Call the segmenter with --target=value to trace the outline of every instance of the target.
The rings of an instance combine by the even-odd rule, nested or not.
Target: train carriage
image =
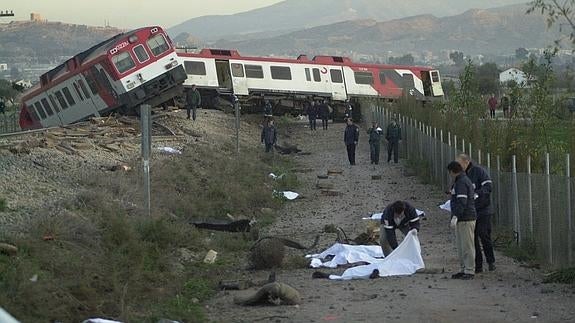
[[[57,67],[42,75],[38,84],[23,95],[20,117],[20,125],[22,129],[30,129],[62,125],[71,123],[91,117],[105,114],[115,110],[133,111],[138,105],[146,103],[156,106],[168,101],[182,94],[182,84],[187,77],[170,39],[163,29],[157,26],[143,28],[120,34],[76,55]]]

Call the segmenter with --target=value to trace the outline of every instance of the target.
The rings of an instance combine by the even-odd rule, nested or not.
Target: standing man
[[[474,278],[475,270],[475,254],[474,235],[476,220],[476,213],[474,201],[474,197],[475,193],[470,179],[468,178],[460,164],[456,161],[453,161],[448,164],[447,169],[454,182],[451,192],[451,209],[452,217],[450,227],[456,230],[456,241],[460,266],[460,272],[452,275],[452,279],[461,279],[468,280]]]
[[[1,114],[5,114],[5,105],[4,98],[0,97],[0,112]]]
[[[348,118],[347,121],[347,125],[345,129],[344,136],[344,141],[347,148],[347,152],[350,165],[355,165],[355,150],[358,142],[359,136],[359,128],[353,123],[352,119]]]
[[[314,131],[316,130],[316,121],[318,114],[318,107],[313,100],[308,100],[307,102],[306,100],[307,106],[307,113],[311,130]]]
[[[402,139],[401,134],[401,128],[394,118],[391,123],[387,129],[386,136],[388,152],[388,160],[387,158],[388,164],[391,160],[392,152],[393,152],[394,161],[397,165],[398,161],[398,155],[399,143]]]
[[[380,150],[380,146],[382,133],[383,132],[381,128],[379,127],[377,122],[373,122],[372,127],[373,128],[368,129],[370,149],[370,154],[371,164],[375,164],[377,165],[379,161]]]
[[[265,144],[265,152],[272,152],[273,145],[274,146],[277,142],[277,131],[274,125],[274,121],[272,119],[268,119],[262,130],[261,137],[261,142]]]
[[[419,231],[420,227],[420,219],[415,208],[407,202],[403,201],[396,201],[384,209],[381,219],[380,232],[380,245],[385,256],[388,256],[398,245],[395,230],[398,229],[405,235],[407,235],[409,231],[414,229]]]
[[[490,202],[490,195],[492,191],[492,181],[486,171],[479,166],[474,165],[471,161],[469,156],[465,154],[458,155],[457,161],[462,167],[471,181],[476,194],[476,198],[474,202],[477,215],[474,240],[475,248],[475,273],[479,273],[483,272],[483,254],[484,252],[489,271],[494,271],[495,267],[494,263],[495,261],[492,241],[491,238],[491,219],[494,212]]]
[[[197,108],[201,105],[201,96],[199,92],[196,88],[196,84],[192,85],[191,90],[187,91],[186,97],[187,119],[190,119],[190,113],[192,110],[192,118],[195,122],[196,118],[196,112]]]
[[[326,104],[324,100],[321,100],[321,102],[319,106],[319,112],[322,120],[322,124],[323,130],[327,130],[328,128],[328,121],[330,112],[329,111],[329,107],[327,103]]]
[[[490,116],[491,118],[495,118],[495,114],[498,103],[497,99],[494,94],[492,94],[488,101],[488,104],[490,112]]]

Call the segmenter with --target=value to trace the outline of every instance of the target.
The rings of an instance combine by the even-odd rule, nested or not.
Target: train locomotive
[[[186,89],[194,85],[198,88],[205,104],[215,106],[224,98],[236,95],[242,103],[242,107],[263,107],[265,99],[275,102],[274,113],[295,112],[302,112],[305,100],[320,99],[327,101],[334,110],[333,119],[342,118],[348,101],[353,101],[363,97],[380,98],[394,100],[404,96],[411,96],[423,102],[444,97],[439,71],[429,67],[405,66],[355,63],[347,57],[333,56],[317,56],[311,59],[302,54],[296,59],[289,59],[270,57],[242,57],[237,50],[203,49],[198,52],[178,51],[187,75],[184,85]]]
[[[137,107],[142,104],[156,106],[168,103],[183,94],[183,83],[187,76],[171,40],[160,26],[151,26],[120,34],[102,42],[85,51],[74,56],[62,64],[42,75],[39,83],[29,90],[23,95],[19,121],[21,129],[31,129],[64,125],[118,110],[128,113],[137,111]]]

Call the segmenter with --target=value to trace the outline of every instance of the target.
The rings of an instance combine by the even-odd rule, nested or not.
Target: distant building
[[[35,22],[45,22],[41,14],[37,13],[31,13],[30,16],[30,21]]]
[[[19,80],[15,82],[14,83],[21,86],[26,89],[30,88],[34,85],[29,81],[25,80]]]
[[[513,81],[518,84],[521,85],[527,85],[527,83],[528,79],[526,74],[522,71],[516,68],[510,68],[500,73],[499,78],[500,83],[504,84],[510,82],[508,81]]]
[[[0,72],[3,72],[8,70],[8,65],[4,63],[0,63]]]

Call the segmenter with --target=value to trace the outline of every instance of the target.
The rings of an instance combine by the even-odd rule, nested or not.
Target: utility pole
[[[141,144],[143,165],[144,185],[144,196],[145,208],[148,216],[152,215],[151,214],[151,199],[150,176],[150,165],[151,143],[151,106],[147,104],[143,104],[141,107],[140,117],[141,123],[142,140]]]
[[[238,97],[235,95],[233,95],[232,98],[234,106],[235,111],[236,123],[236,151],[239,156],[239,149],[240,151],[239,143],[239,139],[240,119],[240,106]]]

